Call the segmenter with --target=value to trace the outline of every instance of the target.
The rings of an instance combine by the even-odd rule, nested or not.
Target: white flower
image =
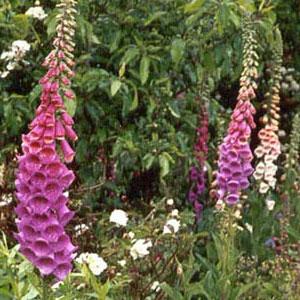
[[[234,214],[235,218],[240,219],[242,219],[241,211],[239,209],[235,211]]]
[[[56,290],[62,285],[63,285],[63,281],[59,281],[57,282],[51,286],[51,289],[55,291]]]
[[[123,260],[119,260],[118,263],[120,266],[124,267],[126,265],[126,261],[124,258]]]
[[[174,233],[178,232],[178,231],[180,227],[180,221],[179,221],[175,219],[172,219],[168,220],[164,226],[163,230],[163,234]]]
[[[166,204],[170,206],[174,205],[174,200],[172,199],[168,199],[166,203],[168,203]]]
[[[46,19],[47,15],[44,11],[44,10],[41,6],[37,6],[35,7],[30,7],[25,13],[25,14],[34,18],[36,18],[40,20]]]
[[[6,78],[8,76],[9,72],[7,71],[3,71],[5,72],[0,72],[1,78]]]
[[[87,260],[90,269],[94,275],[98,276],[99,275],[106,269],[107,269],[107,263],[100,257],[96,254],[93,254],[93,253],[88,256],[88,262]]]
[[[179,216],[179,212],[178,209],[173,209],[171,212],[171,216],[174,217],[178,217]]]
[[[64,196],[68,198],[69,196],[69,191],[65,191],[63,194]]]
[[[135,233],[131,231],[128,233],[128,237],[131,239],[133,239],[135,237]]]
[[[15,54],[20,54],[21,51],[22,56],[28,51],[29,51],[31,46],[27,41],[23,40],[17,40],[12,43],[12,51],[14,51],[15,55],[15,56],[19,56]]]
[[[13,61],[10,61],[7,65],[6,67],[8,71],[10,71],[14,69],[15,69],[15,68],[17,65],[17,63]]]
[[[74,227],[75,232],[75,236],[77,237],[84,233],[85,232],[89,230],[89,227],[85,224],[79,224]]]
[[[152,243],[150,240],[140,239],[136,241],[135,242],[133,246],[132,246],[130,250],[130,254],[133,258],[134,260],[138,258],[142,258],[147,255],[149,254],[148,248],[152,247]]]
[[[87,263],[87,260],[89,253],[81,253],[80,256],[75,259],[76,262],[80,264]]]
[[[12,194],[4,194],[1,198],[0,196],[0,200],[3,200],[1,201],[0,202],[0,207],[8,206],[11,202],[12,204],[13,199]]]
[[[126,212],[122,210],[118,209],[116,209],[111,213],[110,218],[110,222],[115,223],[119,226],[126,226],[128,221],[128,216]]]
[[[268,210],[271,211],[273,210],[276,202],[275,201],[270,199],[266,199],[266,201],[265,202]]]
[[[248,231],[252,234],[253,232],[253,226],[251,224],[247,223],[245,223],[245,226]]]
[[[0,57],[1,60],[12,60],[14,57],[14,52],[12,51],[3,51]]]
[[[157,292],[161,291],[160,290],[160,286],[159,288],[160,283],[158,281],[154,281],[152,285],[151,286],[151,290]]]
[[[82,253],[75,261],[80,264],[86,263],[93,274],[97,276],[101,274],[107,267],[107,263],[97,254],[93,253]]]

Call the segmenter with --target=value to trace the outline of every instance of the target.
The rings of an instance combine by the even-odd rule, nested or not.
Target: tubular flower
[[[262,120],[265,126],[259,131],[258,136],[261,142],[255,150],[255,154],[258,159],[258,163],[255,171],[253,175],[255,179],[259,181],[259,192],[263,194],[269,192],[267,191],[271,188],[275,189],[277,166],[274,164],[281,152],[281,148],[278,133],[279,128],[278,128],[280,116],[279,114],[280,110],[279,103],[280,105],[280,98],[279,94],[280,90],[282,56],[282,42],[279,34],[279,43],[275,43],[279,45],[273,52],[274,59],[273,66],[272,75],[270,80],[271,86],[270,92],[266,94],[266,102],[263,107],[267,111]]]
[[[45,60],[44,65],[48,70],[46,74],[40,81],[42,89],[41,103],[37,109],[35,117],[29,126],[29,133],[22,136],[22,155],[18,159],[18,167],[16,183],[17,195],[19,202],[16,208],[18,233],[16,237],[20,244],[20,250],[40,271],[42,275],[54,275],[61,281],[72,269],[71,261],[74,255],[75,247],[63,228],[71,219],[74,213],[68,209],[67,204],[68,199],[63,192],[70,186],[74,179],[74,173],[65,166],[63,162],[71,162],[74,157],[74,152],[66,139],[76,140],[77,136],[72,128],[73,119],[66,111],[61,93],[70,91],[70,79],[73,75],[71,68],[74,64],[72,60],[74,45],[72,41],[75,23],[73,15],[76,11],[74,7],[76,3],[72,0],[62,0],[58,6],[60,10],[59,21],[57,28],[57,36],[54,41],[54,49]],[[62,156],[58,154],[57,149],[60,145]]]
[[[256,127],[252,116],[256,113],[251,101],[255,96],[255,91],[257,87],[255,80],[257,77],[258,56],[256,52],[257,44],[255,37],[255,32],[252,28],[250,23],[246,23],[244,27],[243,39],[244,41],[243,71],[240,80],[240,88],[236,106],[232,114],[227,134],[219,148],[219,156],[217,177],[218,193],[218,203],[225,201],[229,205],[235,205],[239,200],[240,194],[242,190],[246,189],[249,185],[248,177],[252,174],[253,170],[251,163],[253,156],[250,148],[249,141],[252,128]]]
[[[199,117],[199,126],[196,131],[197,133],[197,140],[194,149],[195,157],[197,161],[197,165],[191,166],[189,173],[189,178],[192,185],[189,192],[188,197],[189,202],[193,204],[196,220],[200,220],[203,208],[203,204],[199,200],[201,196],[205,190],[205,162],[207,158],[208,148],[207,144],[208,142],[208,127],[209,123],[208,114],[206,107],[202,105],[200,110]]]

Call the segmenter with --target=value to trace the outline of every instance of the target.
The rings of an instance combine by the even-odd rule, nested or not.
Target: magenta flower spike
[[[196,131],[197,131],[197,139],[194,148],[195,157],[197,161],[197,165],[191,166],[189,173],[189,178],[191,183],[191,187],[188,194],[188,198],[189,202],[193,205],[196,219],[198,222],[201,218],[203,209],[203,205],[200,201],[201,196],[205,190],[205,162],[207,158],[208,148],[208,127],[209,123],[208,114],[206,107],[202,105],[200,110],[199,117],[199,126]]]
[[[35,117],[29,126],[30,131],[22,137],[22,154],[18,159],[18,167],[16,183],[16,194],[19,202],[15,210],[18,216],[17,223],[18,232],[16,238],[20,244],[20,252],[37,267],[42,275],[53,275],[59,280],[63,280],[72,269],[72,261],[76,247],[72,243],[64,228],[66,224],[70,221],[74,214],[67,206],[67,197],[63,195],[75,179],[74,173],[65,166],[64,161],[68,163],[73,160],[75,153],[66,139],[74,141],[78,138],[72,127],[74,123],[73,119],[66,111],[63,100],[73,101],[74,93],[70,90],[71,78],[74,74],[71,70],[74,64],[70,57],[73,57],[74,44],[72,40],[75,24],[74,17],[76,0],[61,0],[60,4],[57,5],[60,11],[58,17],[57,36],[53,44],[54,48],[45,60],[43,64],[48,70],[45,76],[41,78],[40,83],[42,88],[41,103],[37,109]]]
[[[224,202],[230,205],[234,205],[239,201],[241,192],[249,187],[249,182],[248,178],[254,172],[251,163],[253,157],[249,144],[252,129],[256,127],[253,117],[255,113],[255,109],[251,102],[255,97],[255,91],[257,87],[255,80],[257,77],[258,56],[256,52],[257,44],[255,37],[255,32],[252,28],[251,23],[246,23],[244,27],[243,39],[244,43],[243,71],[240,80],[240,88],[236,106],[232,114],[227,134],[219,148],[219,155],[217,179],[218,189],[218,202]]]

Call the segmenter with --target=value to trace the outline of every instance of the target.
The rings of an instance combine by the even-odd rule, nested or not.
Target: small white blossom
[[[128,216],[126,212],[122,210],[118,209],[116,209],[111,213],[110,218],[110,222],[115,223],[119,226],[126,226],[128,221]]]
[[[275,201],[270,199],[266,199],[266,201],[265,202],[268,210],[271,211],[273,210],[276,202]]]
[[[133,239],[135,237],[135,233],[131,231],[128,233],[128,237],[131,239]]]
[[[0,57],[1,60],[12,60],[14,57],[14,52],[12,51],[3,51]]]
[[[245,226],[248,231],[252,234],[253,232],[253,226],[251,224],[247,223],[245,223]]]
[[[138,258],[142,258],[147,255],[149,254],[148,248],[152,247],[152,243],[150,240],[140,239],[136,241],[135,242],[131,248],[130,250],[130,254],[134,260]]]
[[[11,61],[7,64],[6,69],[9,71],[14,70],[17,65],[18,64],[14,61]]]
[[[36,7],[31,7],[24,13],[27,15],[37,19],[42,20],[46,18],[47,16],[47,15],[44,10],[41,6],[34,6]]]
[[[119,260],[118,263],[120,266],[124,267],[126,265],[126,261],[124,258],[123,260]]]
[[[82,253],[75,261],[80,264],[86,263],[93,274],[97,276],[101,274],[106,268],[107,270],[107,264],[98,254],[94,253]]]
[[[13,199],[12,194],[5,194],[1,197],[0,198],[0,207],[8,206],[11,202],[12,204]]]
[[[235,218],[240,219],[242,219],[241,211],[239,209],[235,211],[234,214]]]
[[[151,290],[157,292],[161,291],[160,290],[160,286],[159,288],[160,283],[158,281],[154,281],[152,285],[151,286]]]
[[[244,228],[236,223],[235,222],[232,226],[240,231],[244,231]]]
[[[167,205],[171,206],[174,205],[174,200],[172,199],[168,199],[167,201]]]
[[[107,263],[100,257],[96,254],[90,254],[88,258],[88,263],[89,267],[93,274],[97,276],[101,274],[106,268],[107,270]]]
[[[68,198],[69,196],[69,191],[65,191],[63,194],[64,196]]]
[[[75,260],[77,263],[82,264],[87,262],[87,260],[89,253],[81,253]]]
[[[9,72],[10,71],[2,71],[4,72],[0,72],[1,78],[6,78],[8,76]]]
[[[55,291],[56,290],[62,285],[63,285],[63,281],[59,281],[57,282],[51,286],[51,289]]]
[[[84,233],[85,232],[89,230],[89,227],[85,224],[79,224],[74,227],[75,232],[75,236],[77,237]]]
[[[179,217],[179,213],[178,209],[173,209],[171,212],[171,216],[174,217]]]
[[[167,221],[163,229],[163,234],[167,234],[171,233],[170,234],[178,232],[178,231],[180,227],[180,221],[179,221],[175,219],[171,219]]]
[[[17,40],[12,43],[12,50],[15,54],[15,56],[24,56],[26,52],[28,52],[30,50],[31,46],[26,40]]]

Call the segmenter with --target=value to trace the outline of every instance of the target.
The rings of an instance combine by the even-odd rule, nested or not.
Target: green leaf
[[[170,169],[170,155],[166,152],[164,152],[159,155],[160,174],[161,179],[162,178],[166,176],[169,173]]]
[[[121,88],[122,82],[118,80],[114,80],[111,85],[111,95],[113,96],[117,95],[116,94],[119,90]]]
[[[129,109],[129,111],[134,111],[138,106],[138,92],[136,87],[134,87],[134,95],[133,100]]]
[[[142,85],[144,85],[147,81],[149,76],[150,60],[148,56],[143,56],[140,62],[140,77]]]
[[[147,19],[144,23],[145,26],[148,26],[149,25],[154,21],[161,18],[163,16],[167,14],[167,12],[157,11],[159,12],[156,12]]]
[[[73,100],[66,99],[68,100],[64,101],[64,103],[66,107],[66,109],[69,115],[70,114],[72,116],[74,116],[76,111],[77,103],[76,99],[71,99]]]
[[[169,299],[176,300],[184,300],[184,298],[180,293],[180,292],[176,290],[166,283],[164,282],[161,284],[160,285],[161,289],[171,298]]]
[[[30,24],[28,18],[28,16],[24,14],[18,14],[14,16],[13,15],[12,21],[14,25],[14,37],[17,39],[25,39],[29,32],[29,28]]]
[[[133,48],[129,48],[125,53],[122,59],[120,64],[122,65],[124,62],[126,65],[138,56],[140,52],[138,48],[134,47]]]
[[[172,101],[173,102],[167,103],[167,106],[172,115],[176,118],[180,118],[180,112],[179,110],[176,102]]]
[[[57,21],[56,15],[57,11],[54,11],[49,17],[48,15],[47,22],[47,33],[48,37],[50,37],[54,35],[56,31]]]
[[[143,163],[146,170],[149,170],[152,166],[155,159],[155,156],[150,153],[147,153],[143,158]]]
[[[175,39],[172,43],[171,50],[171,54],[173,62],[177,65],[179,63],[183,56],[185,51],[185,42],[181,39]]]
[[[184,9],[185,13],[191,13],[195,12],[201,8],[205,2],[205,0],[193,0],[192,2],[185,5]]]

